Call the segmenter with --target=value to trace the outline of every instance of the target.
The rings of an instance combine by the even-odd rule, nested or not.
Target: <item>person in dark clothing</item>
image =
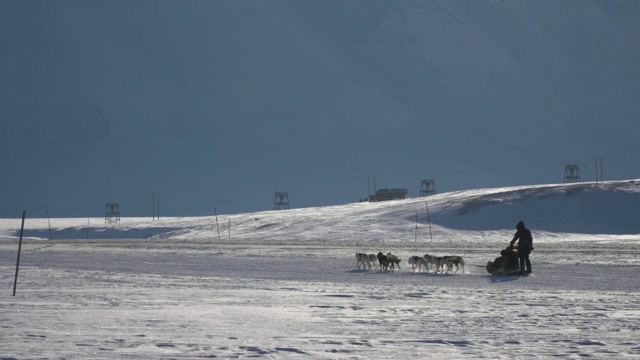
[[[514,236],[513,240],[509,243],[512,247],[517,239],[518,241],[517,255],[520,263],[520,273],[531,273],[532,269],[529,257],[530,254],[533,249],[533,241],[532,236],[530,230],[527,229],[521,220],[516,226],[517,231]],[[525,263],[526,265],[526,272],[525,269]]]

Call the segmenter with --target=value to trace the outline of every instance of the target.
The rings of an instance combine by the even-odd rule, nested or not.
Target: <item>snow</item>
[[[640,225],[636,220],[640,201],[640,181],[629,180],[616,182],[541,185],[461,191],[405,200],[240,214],[185,218],[122,218],[120,223],[105,224],[104,218],[30,218],[27,212],[16,296],[12,292],[21,219],[0,219],[0,265],[4,285],[1,296],[0,351],[1,359],[40,358],[310,358],[335,359],[430,358],[636,358],[640,357],[640,284],[639,269]],[[482,267],[509,243],[517,220],[523,220],[534,234],[533,274],[525,277],[491,277]],[[407,264],[408,257],[426,253],[464,256],[466,263],[464,274],[415,273]],[[396,254],[402,259],[400,271],[357,270],[355,252]]]

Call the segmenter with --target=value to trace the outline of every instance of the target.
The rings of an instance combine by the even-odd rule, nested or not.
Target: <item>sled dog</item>
[[[391,269],[395,269],[395,266],[393,265],[397,265],[397,266],[400,271],[400,265],[401,259],[400,259],[395,255],[391,253],[387,253],[387,257],[391,267]]]
[[[374,267],[378,262],[376,255],[377,254],[368,254],[369,262],[371,267]]]
[[[381,252],[380,251],[377,255],[377,259],[380,267],[380,271],[387,271],[389,267],[389,260],[386,255],[385,255]]]
[[[424,254],[423,257],[425,260],[428,269],[431,270],[431,265],[437,265],[436,259],[437,257],[433,255],[428,254]]]
[[[464,261],[462,257],[458,256],[444,256],[442,257],[436,257],[436,273],[440,272],[444,273],[446,267],[447,272],[452,271],[455,264],[456,268],[454,275],[458,270],[461,265],[464,273]]]
[[[411,256],[408,261],[410,265],[411,265],[415,272],[417,267],[418,268],[420,273],[422,270],[423,265],[426,269],[427,268],[427,264],[426,260],[422,257],[418,256]]]
[[[358,251],[355,256],[357,261],[357,265],[358,269],[362,269],[371,268],[371,263],[370,263],[368,255],[364,253],[359,253]]]

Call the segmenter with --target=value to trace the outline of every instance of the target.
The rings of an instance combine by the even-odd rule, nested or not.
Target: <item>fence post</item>
[[[22,242],[23,236],[24,224],[26,215],[26,211],[23,211],[22,222],[21,230],[20,235],[19,246],[17,260],[15,276],[14,283],[13,292],[13,296],[15,296],[16,292],[17,283],[19,267]]]
[[[220,241],[220,231],[216,207],[214,205],[214,211],[216,223],[217,232],[218,236],[218,240]]]
[[[429,209],[428,207],[428,203],[429,202],[425,201],[427,212],[427,216],[429,227],[429,231],[431,242],[433,241],[432,234],[430,219]]]

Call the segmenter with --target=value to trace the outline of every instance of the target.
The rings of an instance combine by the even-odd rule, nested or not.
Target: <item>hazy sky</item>
[[[640,178],[638,103],[640,92],[640,3],[633,1],[584,2],[535,1],[267,1],[132,1],[1,1],[0,6],[0,117],[1,217],[19,216],[24,209],[36,216],[102,216],[106,202],[120,202],[122,215],[151,215],[152,194],[160,194],[162,214],[189,215],[239,212],[272,209],[275,191],[288,192],[292,208],[354,202],[367,196],[369,176],[376,176],[376,186],[408,188],[410,196],[418,196],[421,179],[435,179],[437,192],[480,187],[562,182],[565,164],[578,164],[583,180],[595,179],[594,157],[602,157],[605,179]]]

